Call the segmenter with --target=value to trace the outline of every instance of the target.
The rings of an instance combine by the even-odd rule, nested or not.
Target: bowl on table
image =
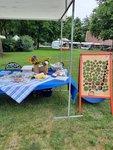
[[[50,65],[53,71],[55,71],[63,69],[63,64],[59,62],[52,64],[50,64]]]

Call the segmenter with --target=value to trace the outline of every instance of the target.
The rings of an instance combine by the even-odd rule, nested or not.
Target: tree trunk
[[[0,57],[3,57],[3,50],[1,38],[0,40]]]
[[[39,46],[40,40],[38,35],[37,44],[37,49],[39,49]]]
[[[38,25],[38,34],[37,45],[37,49],[39,49],[40,39],[40,33],[41,25],[39,21],[37,25]]]

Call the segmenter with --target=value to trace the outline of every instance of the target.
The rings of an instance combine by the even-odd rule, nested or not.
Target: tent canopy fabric
[[[64,13],[66,9],[72,1],[73,0],[0,0],[0,19],[16,19],[33,20],[57,20],[61,18],[63,13]]]

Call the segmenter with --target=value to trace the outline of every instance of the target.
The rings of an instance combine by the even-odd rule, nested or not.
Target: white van
[[[60,41],[58,39],[57,41],[53,41],[52,44],[52,48],[55,49],[59,49],[60,47]]]
[[[60,49],[61,47],[61,41],[62,43],[62,48],[69,48],[69,40],[65,38],[63,38],[62,41],[59,39],[57,40],[52,42],[52,48],[55,49]]]

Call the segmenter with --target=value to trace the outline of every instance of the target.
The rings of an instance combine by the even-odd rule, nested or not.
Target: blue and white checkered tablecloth
[[[35,88],[44,83],[50,81],[54,79],[51,77],[46,78],[48,79],[42,80],[38,80],[32,79],[34,80],[29,81],[29,83],[19,83],[7,82],[3,85],[4,84],[0,84],[0,89],[9,96],[17,102],[20,103],[32,92]]]
[[[47,76],[46,79],[38,80],[37,79],[29,80],[29,73],[25,73],[25,77],[27,77],[28,78],[24,78],[24,82],[15,83],[14,80],[14,78],[10,78],[10,75],[14,77],[14,76],[20,74],[24,74],[20,71],[6,71],[0,70],[0,94],[6,93],[4,94],[6,94],[16,101],[16,102],[20,103],[34,90],[40,90],[52,88],[56,88],[60,86],[68,85],[69,83],[69,77],[66,77],[66,80],[62,80],[57,78],[52,77],[53,72],[50,68]],[[71,79],[71,94],[73,103],[75,103],[76,99],[76,95],[78,92],[78,90],[77,85],[73,79]],[[7,76],[3,79],[1,78],[5,76]],[[33,73],[30,73],[30,77],[31,75]],[[7,77],[8,75],[8,79]]]

